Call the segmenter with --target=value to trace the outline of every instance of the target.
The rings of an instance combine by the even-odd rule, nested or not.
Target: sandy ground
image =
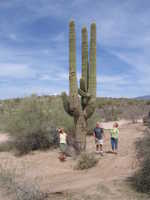
[[[107,153],[110,149],[109,133],[106,132],[104,151],[105,151],[104,156],[96,155],[99,159],[99,162],[97,166],[88,170],[80,171],[74,169],[76,162],[73,158],[67,158],[67,161],[62,163],[58,159],[58,150],[43,152],[37,151],[28,155],[19,158],[15,157],[12,153],[0,153],[0,162],[4,164],[8,168],[15,168],[18,173],[20,173],[23,180],[33,181],[37,183],[40,187],[42,191],[46,191],[52,195],[51,199],[67,199],[64,195],[69,194],[73,195],[73,198],[79,199],[83,196],[87,196],[92,199],[98,200],[102,199],[109,200],[115,199],[117,200],[121,199],[124,200],[149,199],[145,196],[137,193],[131,189],[126,180],[133,174],[138,167],[138,163],[136,159],[136,155],[135,144],[136,140],[143,137],[143,131],[145,128],[140,121],[138,124],[132,124],[128,121],[119,121],[120,127],[119,150],[119,154],[115,155]],[[95,152],[95,146],[94,141],[92,136],[87,137],[87,152]],[[112,128],[113,121],[108,123],[103,123],[104,128]],[[1,135],[0,134],[0,138],[5,136]],[[4,139],[0,139],[0,141],[4,141]]]

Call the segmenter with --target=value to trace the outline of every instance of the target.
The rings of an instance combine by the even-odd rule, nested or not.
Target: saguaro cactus
[[[85,150],[86,146],[87,123],[87,119],[93,114],[95,109],[96,95],[96,24],[94,23],[91,24],[90,43],[90,55],[88,55],[88,35],[86,27],[82,27],[82,76],[80,80],[80,88],[78,89],[77,79],[76,72],[76,44],[75,25],[74,21],[71,21],[69,25],[69,98],[64,92],[62,95],[63,102],[65,111],[73,117],[74,117],[75,127],[75,132],[76,150],[79,152]]]

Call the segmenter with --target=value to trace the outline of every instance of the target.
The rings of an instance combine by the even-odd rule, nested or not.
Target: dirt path
[[[19,169],[24,168],[24,178],[28,180],[36,180],[39,184],[41,189],[47,191],[51,193],[71,193],[77,196],[82,194],[87,195],[92,195],[96,199],[94,196],[98,195],[104,199],[108,200],[113,199],[131,200],[132,199],[146,199],[146,197],[140,196],[131,190],[125,181],[127,177],[131,176],[138,166],[137,164],[135,146],[135,142],[138,138],[143,137],[143,132],[144,128],[141,123],[135,124],[127,124],[127,122],[122,124],[120,130],[119,153],[118,155],[115,155],[107,153],[104,154],[104,157],[97,155],[99,159],[99,162],[97,166],[89,170],[81,171],[74,170],[74,166],[76,161],[69,157],[66,162],[62,163],[57,159],[58,155],[58,150],[45,152],[36,152],[32,154],[18,158],[9,153],[0,153],[0,162],[6,162],[6,157],[8,165],[15,166]],[[88,152],[93,152],[95,147],[93,137],[88,137],[87,140]],[[105,152],[110,151],[110,146],[109,135],[110,134],[106,133],[105,144]],[[106,129],[106,123],[105,126]]]
[[[126,124],[121,127],[120,140],[120,145],[119,152],[118,156],[106,153],[105,153],[104,157],[98,156],[100,159],[98,165],[94,168],[81,172],[73,170],[71,164],[70,160],[68,160],[68,163],[61,163],[62,169],[58,171],[61,173],[51,173],[51,175],[48,179],[46,184],[51,191],[54,192],[68,190],[85,190],[90,188],[93,186],[97,185],[100,181],[104,182],[108,182],[116,179],[120,180],[124,179],[129,176],[133,173],[137,166],[136,157],[135,146],[134,144],[137,138],[142,136],[142,129],[141,125],[128,125],[129,129],[126,128]],[[88,151],[93,152],[95,145],[92,137],[89,137],[87,142],[88,146]],[[105,140],[105,147],[104,147],[106,152],[110,150],[109,137],[108,133]],[[53,167],[54,163],[49,166],[49,170],[53,171],[54,167],[59,168],[60,163],[58,163]],[[45,176],[45,181],[47,179]],[[49,173],[50,176],[50,172]]]

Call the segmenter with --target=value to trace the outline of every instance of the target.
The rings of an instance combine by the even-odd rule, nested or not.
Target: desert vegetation
[[[85,152],[81,153],[81,154],[78,159],[77,163],[75,167],[75,169],[82,170],[90,168],[94,166],[98,163],[98,159],[94,156],[96,155],[92,153],[88,153]]]
[[[140,140],[138,140],[136,145],[137,147],[137,157],[140,163],[140,168],[135,174],[133,178],[133,184],[137,191],[150,194],[150,130],[148,127],[144,132],[144,138],[143,138]]]
[[[5,100],[0,102],[1,107],[0,112],[0,127],[1,131],[9,133],[13,140],[8,144],[4,144],[0,145],[0,151],[5,150],[17,149],[19,154],[24,154],[37,149],[45,149],[49,148],[56,147],[58,143],[58,136],[55,128],[64,127],[66,131],[70,136],[70,137],[74,136],[74,125],[73,120],[64,110],[62,101],[61,96],[42,96],[32,95],[32,96],[20,99],[15,99]],[[96,121],[100,121],[102,122],[118,120],[123,119],[128,119],[135,123],[137,119],[140,119],[147,114],[150,109],[149,101],[125,99],[101,98],[96,98],[96,108],[94,113],[90,119],[88,119],[88,124],[87,133],[91,134]]]
[[[30,182],[20,179],[22,180],[19,180],[19,176],[16,171],[17,171],[17,168],[13,168],[9,169],[7,165],[7,163],[4,163],[0,165],[0,188],[3,189],[3,194],[8,196],[10,199],[15,200],[42,200],[47,199],[48,195],[48,194],[41,191],[39,184],[35,181],[31,183],[31,180]]]
[[[52,147],[56,147],[58,143],[58,137],[56,127],[62,126],[69,130],[72,128],[72,119],[67,116],[63,110],[62,103],[60,98],[48,98],[38,97],[35,95],[30,96],[32,97],[27,97],[19,101],[13,100],[9,102],[10,103],[5,102],[6,110],[3,111],[1,116],[3,124],[1,128],[3,131],[7,132],[11,135],[12,141],[8,144],[4,144],[0,149],[4,149],[15,148],[20,155],[25,154],[33,150],[42,149],[47,149]],[[11,105],[11,108],[8,106]]]

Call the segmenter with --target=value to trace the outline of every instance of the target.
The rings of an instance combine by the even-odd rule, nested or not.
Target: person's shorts
[[[103,145],[103,139],[96,139],[95,142],[96,145]]]
[[[63,153],[65,153],[67,148],[67,144],[64,143],[60,143],[60,151]]]

